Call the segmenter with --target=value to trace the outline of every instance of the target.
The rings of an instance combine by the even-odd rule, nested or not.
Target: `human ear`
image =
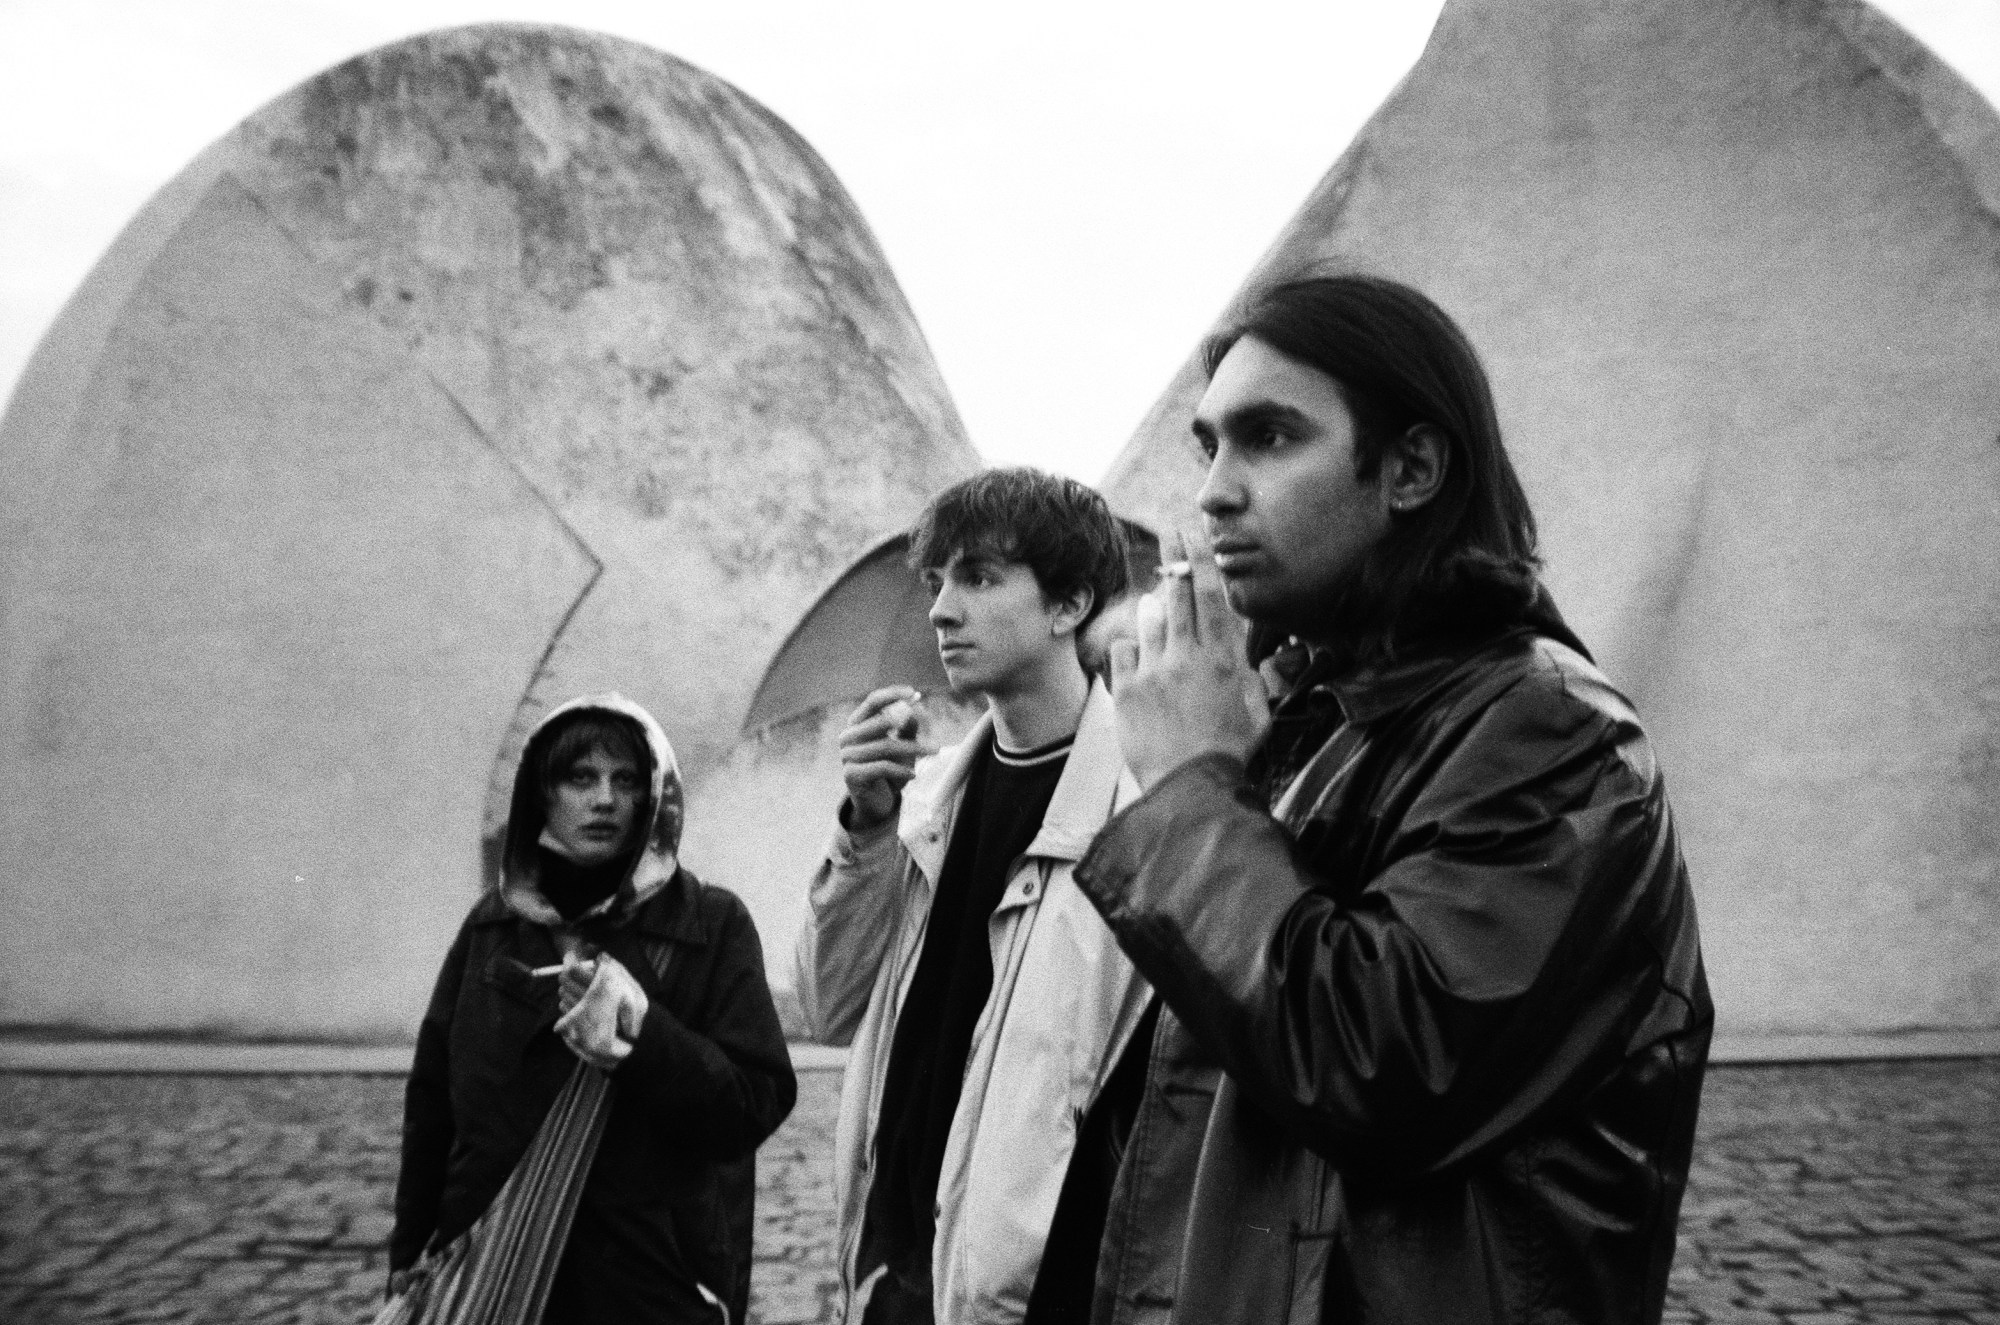
[[[1054,603],[1050,618],[1051,636],[1056,637],[1074,633],[1089,614],[1094,601],[1094,591],[1088,584],[1080,587],[1066,597]]]
[[[1413,513],[1434,498],[1441,489],[1449,463],[1449,448],[1442,431],[1432,424],[1415,424],[1386,448],[1381,465],[1381,492],[1389,511],[1396,514]]]

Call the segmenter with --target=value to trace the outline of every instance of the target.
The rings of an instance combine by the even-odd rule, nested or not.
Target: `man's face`
[[[1230,605],[1241,616],[1294,629],[1316,620],[1335,591],[1350,579],[1389,527],[1388,509],[1378,480],[1358,481],[1355,470],[1355,423],[1334,379],[1247,336],[1237,340],[1219,364],[1195,413],[1194,430],[1211,462],[1198,502]]]
[[[1030,566],[977,553],[959,552],[941,569],[926,570],[922,575],[936,597],[928,615],[937,635],[940,660],[953,688],[961,694],[989,695],[1015,693],[1064,655],[1075,658],[1074,634],[1054,629],[1063,606],[1047,601]]]
[[[618,855],[628,842],[644,792],[641,770],[629,756],[621,756],[594,749],[572,764],[555,785],[547,800],[547,829],[577,863],[588,866],[606,863]]]

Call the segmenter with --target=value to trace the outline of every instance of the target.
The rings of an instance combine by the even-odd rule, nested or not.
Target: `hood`
[[[625,874],[612,898],[588,914],[627,917],[669,882],[678,870],[677,855],[684,815],[684,796],[678,761],[662,727],[644,708],[616,692],[578,697],[555,708],[542,718],[525,742],[517,769],[495,887],[510,910],[539,924],[560,925],[561,917],[540,893],[538,843],[546,823],[541,789],[530,771],[538,767],[557,721],[580,711],[595,710],[614,715],[640,730],[649,761],[647,798],[640,810],[639,821],[647,827],[625,862]]]

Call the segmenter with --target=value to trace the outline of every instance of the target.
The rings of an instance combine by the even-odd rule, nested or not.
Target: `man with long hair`
[[[1465,335],[1423,294],[1381,278],[1339,274],[1278,284],[1205,347],[1209,382],[1192,424],[1210,465],[1199,499],[1207,547],[1187,548],[1111,656],[1120,747],[1145,794],[1099,834],[1075,876],[1164,1004],[1099,1263],[1095,1321],[1657,1321],[1661,1315],[1712,1021],[1690,891],[1656,760],[1632,708],[1594,667],[1538,582],[1534,519],[1501,441],[1486,377]]]

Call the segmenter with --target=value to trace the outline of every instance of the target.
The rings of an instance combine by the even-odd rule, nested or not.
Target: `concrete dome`
[[[585,691],[620,689],[656,713],[677,746],[692,790],[725,759],[771,651],[816,596],[861,551],[909,521],[932,492],[978,466],[909,310],[855,206],[807,145],[763,107],[697,68],[628,42],[561,29],[493,25],[425,35],[346,61],[263,108],[195,161],[134,219],[45,337],[0,426],[0,893],[0,1022],[321,1035],[399,1035],[416,1021],[444,946],[479,883],[480,835],[496,826],[520,736],[552,704]]]
[[[1505,432],[1542,524],[1549,580],[1572,623],[1638,705],[1662,753],[1697,891],[1722,1034],[1740,1037],[2000,1028],[2000,287],[2000,120],[1959,78],[1876,12],[1851,0],[1748,4],[1711,0],[1453,0],[1421,60],[1310,197],[1245,288],[1318,262],[1345,262],[1416,284],[1459,318],[1491,368]],[[1191,358],[1114,466],[1105,485],[1117,509],[1160,526],[1191,519],[1202,467],[1186,432],[1202,375]]]

